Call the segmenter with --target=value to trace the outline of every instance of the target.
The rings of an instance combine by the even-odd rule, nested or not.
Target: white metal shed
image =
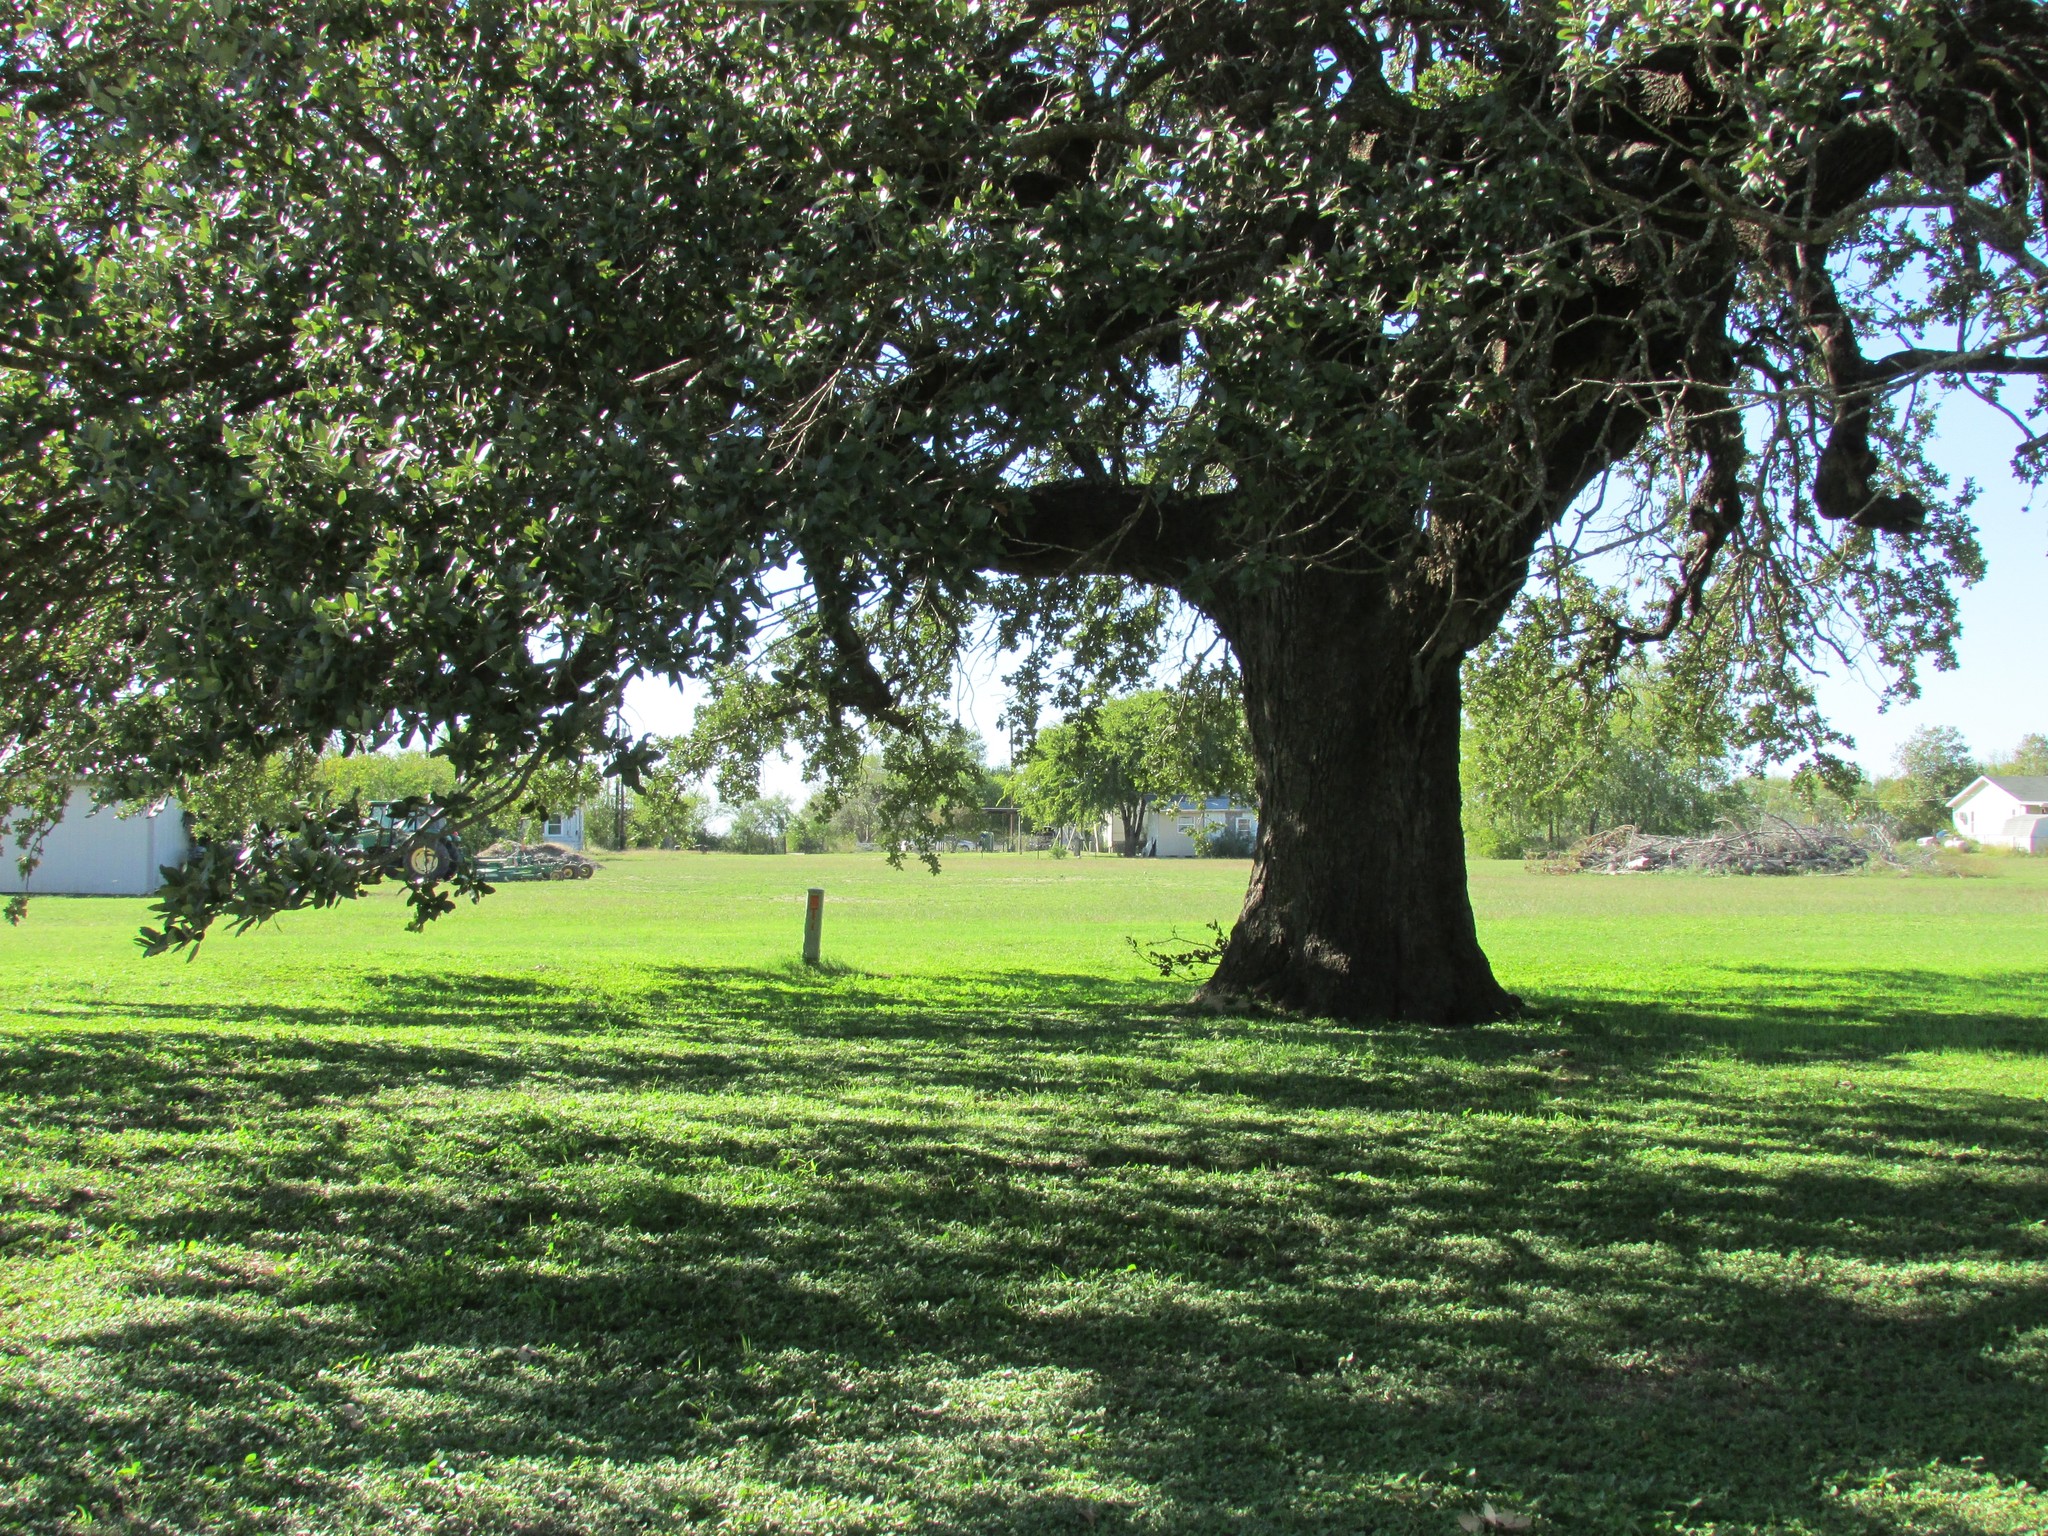
[[[2011,817],[2005,822],[1996,839],[1998,845],[2031,854],[2048,853],[2048,815],[2020,815]]]
[[[40,861],[27,880],[26,889],[32,894],[143,896],[155,894],[162,882],[161,868],[183,862],[191,846],[184,817],[176,802],[167,800],[148,810],[127,816],[97,804],[86,786],[73,789],[64,814],[44,842]],[[17,893],[25,889],[17,862],[21,851],[10,838],[0,848],[0,893]]]

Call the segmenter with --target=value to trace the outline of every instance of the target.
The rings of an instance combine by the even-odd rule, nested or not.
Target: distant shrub
[[[1516,859],[1528,856],[1543,847],[1542,839],[1517,827],[1500,825],[1482,820],[1476,821],[1468,816],[1464,830],[1467,855],[1480,859]]]
[[[1255,839],[1249,828],[1239,825],[1219,825],[1191,829],[1190,836],[1199,857],[1229,859],[1243,859],[1252,857]]]

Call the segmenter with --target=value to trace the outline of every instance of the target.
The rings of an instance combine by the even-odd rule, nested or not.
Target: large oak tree
[[[2019,0],[1654,0],[1645,4],[969,0],[647,7],[601,2],[14,0],[0,11],[0,497],[0,787],[17,806],[80,771],[131,794],[288,741],[429,736],[485,798],[596,742],[632,770],[607,722],[627,679],[720,674],[714,751],[755,750],[794,731],[827,764],[857,762],[861,720],[916,758],[952,648],[991,609],[1041,684],[1051,657],[1114,671],[1167,592],[1225,636],[1241,670],[1264,814],[1249,898],[1212,986],[1217,993],[1349,1016],[1481,1021],[1513,1008],[1478,947],[1464,884],[1457,783],[1460,665],[1535,576],[1550,584],[1575,666],[1648,642],[1739,700],[1758,743],[1824,745],[1801,669],[1820,649],[1865,646],[1908,687],[1916,660],[1949,658],[1953,583],[1978,569],[1968,519],[1919,454],[1934,391],[2044,374],[2040,160],[2048,23]],[[170,936],[351,891],[372,876],[331,817],[207,863],[172,890]],[[2031,400],[2000,399],[2032,435]]]

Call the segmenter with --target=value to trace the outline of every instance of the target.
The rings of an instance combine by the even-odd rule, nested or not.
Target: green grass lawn
[[[641,856],[612,861],[588,884],[515,887],[414,937],[393,898],[208,943],[196,962],[136,957],[141,902],[41,900],[0,950],[0,1530],[1437,1533],[1490,1504],[1552,1533],[2033,1533],[2048,1526],[2048,861],[1982,860],[1967,878],[1561,878],[1476,866],[1482,937],[1529,1018],[1485,1031],[1369,1030],[1191,1012],[1124,947],[1234,912],[1245,865],[957,855],[938,879],[873,859]],[[825,972],[792,966],[809,883],[828,887]]]

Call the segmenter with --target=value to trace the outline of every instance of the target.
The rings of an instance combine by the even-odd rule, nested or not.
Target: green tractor
[[[371,802],[368,808],[369,823],[359,835],[359,847],[382,854],[382,861],[393,876],[418,886],[438,882],[453,873],[459,861],[460,850],[442,815],[429,813],[419,801],[403,800],[395,802]]]

